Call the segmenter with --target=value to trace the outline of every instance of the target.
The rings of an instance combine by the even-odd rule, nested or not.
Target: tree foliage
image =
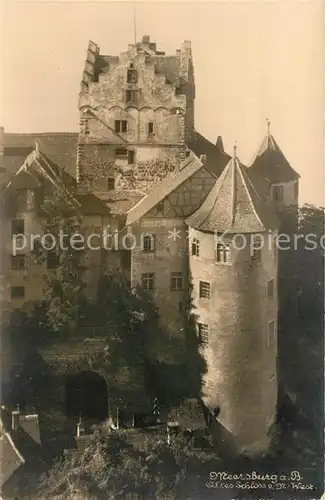
[[[86,301],[84,293],[85,285],[83,277],[85,269],[83,263],[84,247],[77,235],[82,235],[82,218],[77,209],[64,199],[61,194],[57,194],[46,201],[42,213],[44,235],[49,235],[44,240],[45,244],[42,248],[39,246],[41,260],[47,260],[51,251],[52,261],[52,268],[48,268],[45,276],[44,299],[46,305],[48,325],[53,332],[66,333],[74,329],[79,320],[80,312]],[[54,248],[50,250],[53,242],[55,242]]]
[[[117,434],[108,432],[103,426],[98,428],[83,451],[72,453],[56,464],[50,473],[43,481],[40,491],[40,498],[58,500],[86,500],[90,499],[107,500],[122,498],[138,500],[150,498],[152,500],[175,500],[179,498],[186,498],[186,493],[193,495],[199,488],[203,492],[208,476],[208,472],[214,469],[220,462],[217,456],[202,452],[192,451],[187,444],[183,436],[174,436],[168,446],[165,431],[150,434],[136,431],[121,431]]]

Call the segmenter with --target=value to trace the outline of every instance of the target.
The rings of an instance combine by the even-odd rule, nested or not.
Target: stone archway
[[[76,374],[70,375],[67,377],[65,385],[65,391],[66,415],[69,417],[77,417],[80,415],[84,418],[89,420],[98,422],[103,421],[108,417],[108,391],[105,379],[97,373],[90,371],[83,371]]]

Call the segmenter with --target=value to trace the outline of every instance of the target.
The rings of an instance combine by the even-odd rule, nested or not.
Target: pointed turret
[[[204,202],[199,209],[185,221],[189,226],[198,230],[209,232],[217,232],[244,233],[266,231],[269,229],[277,227],[277,221],[260,199],[247,174],[246,170],[237,157],[235,149],[234,155],[213,187]]]
[[[270,123],[267,119],[268,132],[259,148],[252,164],[249,168],[249,174],[254,176],[258,173],[263,178],[272,183],[279,183],[295,181],[301,176],[292,168],[274,138],[270,131]]]

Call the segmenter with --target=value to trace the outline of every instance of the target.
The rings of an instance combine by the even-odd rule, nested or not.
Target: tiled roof
[[[230,161],[201,206],[195,213],[186,219],[186,223],[190,226],[199,230],[210,232],[222,232],[227,231],[231,233],[244,233],[265,231],[271,228],[277,227],[277,221],[269,211],[257,194],[246,172],[246,170],[240,163],[237,157],[233,157]]]
[[[3,433],[0,437],[0,487],[2,487],[6,482],[14,473],[25,461],[14,444],[11,436],[7,433]]]
[[[116,215],[125,214],[133,207],[142,199],[144,195],[136,191],[118,190],[120,191],[102,192],[94,192],[94,195],[105,204],[108,208],[111,214]]]
[[[210,172],[219,177],[230,159],[229,155],[220,149],[220,137],[218,148],[214,145],[202,135],[198,132],[195,133],[188,143],[188,147],[193,151],[196,156],[207,155],[207,167]]]
[[[156,205],[172,192],[195,173],[203,167],[203,163],[192,152],[180,171],[175,171],[160,181],[160,183],[152,187],[148,194],[145,196],[128,212],[126,224],[129,225],[138,220],[151,210]]]
[[[275,183],[288,182],[296,180],[299,178],[299,174],[292,168],[272,135],[268,134],[264,139],[251,166],[249,167],[250,173],[256,180],[257,174],[264,178],[271,183]]]
[[[81,210],[84,215],[96,215],[100,214],[104,215],[109,213],[110,211],[106,204],[101,201],[100,197],[98,197],[92,193],[87,193],[83,194],[78,194],[74,196],[81,205]]]

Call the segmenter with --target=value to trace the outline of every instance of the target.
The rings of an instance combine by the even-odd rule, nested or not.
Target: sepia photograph
[[[324,259],[325,3],[321,0],[128,1],[0,0],[0,353],[0,500],[324,500]]]

